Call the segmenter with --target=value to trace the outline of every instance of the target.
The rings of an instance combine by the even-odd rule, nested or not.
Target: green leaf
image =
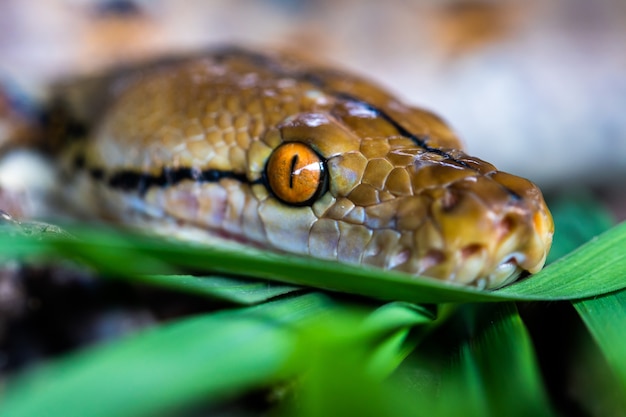
[[[391,363],[396,365],[397,349],[400,344],[398,339],[404,339],[406,332],[402,323],[407,326],[430,322],[429,313],[420,308],[402,303],[391,303],[374,312],[364,323],[362,331],[352,332],[346,330],[353,327],[350,317],[345,316],[336,322],[319,321],[308,327],[302,336],[304,345],[309,346],[301,360],[308,365],[299,380],[295,391],[288,402],[282,405],[282,412],[278,415],[306,417],[347,416],[390,416],[412,416],[421,415],[419,406],[398,387],[382,380],[388,375]]]
[[[342,416],[377,417],[381,416],[392,417],[427,416],[418,404],[399,387],[381,381],[364,366],[368,359],[368,352],[357,344],[337,344],[324,343],[317,345],[308,358],[309,369],[300,380],[298,388],[291,401],[284,405],[281,416],[315,417]]]
[[[590,298],[577,300],[572,303],[609,364],[612,371],[617,379],[617,383],[622,393],[626,391],[626,337],[626,290],[622,290],[602,295],[588,294]],[[559,240],[564,243],[556,250],[566,251],[575,246],[610,228],[612,221],[611,217],[592,197],[577,199],[577,204],[560,204],[555,207],[559,216],[558,220],[565,236]],[[590,253],[588,258],[581,260],[580,264],[588,263],[596,267],[588,273],[587,280],[595,285],[604,285],[602,278],[607,274],[614,274],[617,282],[626,283],[626,269],[618,262],[617,266],[613,263],[615,259],[626,256],[626,243],[617,240],[612,246],[602,247],[594,254]],[[620,395],[622,402],[622,411],[626,413],[626,400]],[[622,228],[623,224],[616,229]]]
[[[622,391],[626,393],[626,290],[591,299],[577,301],[573,304],[606,358],[621,387]],[[626,281],[626,272],[623,277]],[[626,412],[626,401],[624,404]]]
[[[6,256],[60,255],[86,263],[110,276],[134,279],[139,275],[152,274],[176,274],[183,268],[278,281],[286,283],[366,296],[386,300],[394,300],[418,303],[471,302],[525,300],[556,300],[584,298],[622,289],[626,286],[623,276],[626,263],[626,223],[622,223],[552,264],[530,278],[500,290],[491,292],[462,287],[428,278],[411,276],[401,273],[348,265],[302,257],[274,254],[252,249],[241,251],[176,242],[128,233],[91,228],[72,231],[82,239],[70,239],[62,236],[36,240],[21,236],[0,236],[0,245]],[[594,274],[593,281],[587,278]]]
[[[567,351],[563,351],[563,357],[568,358],[568,364],[564,390],[581,411],[581,415],[596,416],[626,416],[626,401],[624,385],[616,376],[615,372],[602,353],[596,340],[590,335],[581,335],[575,339],[576,343],[566,346]]]
[[[96,417],[100,416],[135,417],[175,410],[199,402],[214,402],[251,388],[265,386],[296,375],[309,368],[309,359],[316,354],[316,347],[329,341],[338,346],[358,346],[372,352],[401,329],[430,321],[433,315],[418,307],[398,304],[372,309],[336,302],[322,294],[312,293],[305,295],[267,303],[244,309],[227,311],[190,318],[156,328],[119,342],[87,350],[51,363],[10,383],[0,404],[0,414],[4,417],[33,416]],[[397,360],[394,351],[378,357],[380,368],[389,368],[388,362]],[[311,329],[322,327],[335,329],[335,337]],[[359,367],[368,368],[366,357]]]
[[[139,275],[134,280],[182,292],[186,292],[244,305],[251,305],[267,301],[273,298],[302,290],[301,287],[260,280],[249,280],[238,278],[215,276],[173,275]]]
[[[122,341],[69,356],[11,382],[0,405],[0,415],[19,416],[61,415],[66,416],[140,416],[175,410],[202,401],[212,401],[298,375],[302,381],[306,416],[329,415],[357,410],[363,415],[551,415],[525,329],[512,305],[484,306],[490,313],[472,322],[473,337],[462,342],[458,358],[427,395],[416,396],[410,402],[381,382],[426,334],[419,332],[433,317],[429,310],[402,301],[415,302],[537,300],[576,299],[624,288],[626,223],[612,229],[528,279],[497,292],[485,292],[438,282],[430,279],[291,256],[269,254],[253,250],[242,252],[187,244],[110,230],[88,228],[71,231],[78,239],[47,230],[44,236],[0,235],[1,256],[46,260],[62,257],[77,260],[98,269],[112,278],[136,280],[242,303],[256,303],[291,292],[294,287],[278,285],[270,290],[230,277],[199,278],[180,275],[186,269],[272,280],[397,301],[379,308],[370,301],[356,297],[350,303],[314,293],[262,304],[257,306],[187,319],[160,327]],[[580,304],[587,324],[614,366],[623,387],[623,367],[618,355],[623,346],[615,341],[623,324],[623,303],[606,295],[598,305],[587,299]],[[599,233],[594,225],[572,234],[560,231],[558,218],[556,248],[565,247],[560,242]],[[614,320],[615,326],[604,327],[607,320]],[[475,315],[477,306],[473,306],[468,317]]]
[[[395,370],[402,361],[409,355],[421,338],[414,336],[409,339],[409,333],[414,327],[429,324],[436,318],[435,314],[425,306],[412,304],[404,302],[392,302],[384,305],[372,313],[363,323],[364,331],[378,336],[380,339],[371,353],[371,358],[368,368],[369,372],[381,378],[388,375]]]
[[[289,327],[280,324],[308,319],[328,309],[333,304],[322,295],[310,295],[293,300],[264,304],[262,308],[224,312],[187,319],[151,330],[120,342],[88,350],[55,362],[21,378],[10,384],[0,405],[0,415],[5,417],[20,416],[56,416],[73,417],[145,416],[173,409],[197,401],[208,401],[284,378],[294,371],[288,366],[295,353],[297,341]]]
[[[513,303],[504,303],[496,306],[488,305],[465,305],[457,312],[453,321],[439,330],[439,338],[431,342],[431,351],[417,351],[417,363],[432,369],[434,363],[443,362],[443,372],[431,385],[435,386],[417,391],[419,403],[433,415],[442,416],[554,416],[545,392],[529,335]],[[452,347],[441,341],[441,336],[447,336],[451,333],[458,340],[458,355],[445,366],[448,356],[440,353]]]

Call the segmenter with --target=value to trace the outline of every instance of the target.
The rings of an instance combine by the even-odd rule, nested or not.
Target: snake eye
[[[325,184],[325,172],[323,160],[313,149],[304,143],[294,142],[287,142],[276,148],[271,155],[267,163],[265,174],[269,187],[276,197],[288,204],[295,205],[304,205],[311,204],[323,191]]]

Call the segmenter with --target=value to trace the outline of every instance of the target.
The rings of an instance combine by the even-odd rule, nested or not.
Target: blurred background
[[[409,103],[428,108],[443,116],[464,140],[470,153],[487,160],[501,169],[530,178],[547,190],[587,186],[599,189],[623,219],[626,196],[626,3],[622,0],[388,0],[384,2],[356,0],[186,0],[43,0],[35,2],[0,0],[0,82],[36,98],[52,80],[166,53],[190,51],[233,43],[260,50],[268,48],[293,49],[322,61],[357,72],[389,88]]]

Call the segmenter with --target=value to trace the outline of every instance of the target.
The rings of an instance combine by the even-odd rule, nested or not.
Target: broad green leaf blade
[[[137,252],[147,256],[148,260],[155,258],[168,261],[172,264],[187,267],[213,270],[222,273],[274,280],[287,283],[368,296],[385,300],[397,300],[415,303],[470,302],[516,300],[552,300],[584,298],[617,290],[626,287],[622,272],[626,270],[626,251],[620,249],[626,246],[626,222],[604,233],[546,268],[531,278],[497,291],[487,292],[442,282],[428,278],[416,277],[401,273],[347,265],[302,257],[282,255],[252,250],[238,252],[215,248],[161,241],[133,235],[131,239],[121,239],[119,235],[114,235],[115,245],[105,245],[109,252],[119,253],[124,251]],[[99,253],[98,247],[78,241],[60,240],[59,244],[69,253],[87,259],[86,250],[92,256]],[[102,236],[105,242],[108,236]],[[147,267],[153,266],[147,261]],[[589,279],[592,274],[595,278]]]
[[[591,299],[577,301],[573,304],[600,348],[618,379],[622,392],[626,392],[626,292],[625,290]],[[624,404],[626,411],[626,400]]]
[[[19,237],[0,236],[0,245],[7,256],[60,253],[64,256],[90,264],[112,276],[133,277],[150,273],[167,274],[176,272],[176,266],[214,272],[280,281],[287,283],[362,295],[387,300],[400,300],[415,303],[469,302],[517,300],[550,300],[583,298],[618,290],[626,286],[623,273],[626,269],[626,252],[620,249],[626,247],[626,223],[622,223],[526,280],[498,291],[488,292],[457,286],[427,278],[415,277],[396,272],[364,268],[307,258],[274,254],[252,250],[240,252],[218,248],[172,242],[133,234],[99,230],[83,230],[83,239],[52,238],[36,240]]]
[[[301,287],[259,280],[249,280],[229,277],[215,276],[173,275],[140,275],[135,278],[136,281],[184,292],[200,295],[244,305],[250,305],[264,302],[276,297],[301,290]]]
[[[518,300],[555,300],[584,298],[619,290],[626,286],[623,274],[626,269],[626,238],[626,222],[610,230],[531,277],[518,283],[494,292],[480,291],[422,277],[416,277],[396,272],[352,266],[302,257],[274,254],[252,249],[240,251],[169,241],[160,238],[95,228],[72,229],[72,233],[81,239],[72,239],[60,233],[46,233],[45,238],[35,239],[24,236],[0,235],[0,246],[4,259],[16,257],[64,257],[87,263],[108,276],[132,279],[149,274],[181,274],[182,270],[206,271],[213,273],[249,277],[360,295],[386,300],[396,300],[417,303],[476,302]],[[600,210],[587,207],[586,228],[577,227],[575,217],[581,214],[573,208],[568,215],[568,207],[577,207],[574,202],[555,211],[557,230],[555,244],[556,252],[580,244],[580,235],[598,229],[594,225],[607,223],[606,216],[600,219]],[[573,245],[573,237],[579,236]]]

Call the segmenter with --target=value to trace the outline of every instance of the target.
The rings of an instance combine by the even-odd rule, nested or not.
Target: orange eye
[[[281,145],[273,151],[266,165],[266,177],[269,187],[276,197],[288,204],[295,205],[302,205],[311,204],[316,197],[321,194],[325,181],[324,163],[319,155],[307,145],[299,142],[289,142]]]

